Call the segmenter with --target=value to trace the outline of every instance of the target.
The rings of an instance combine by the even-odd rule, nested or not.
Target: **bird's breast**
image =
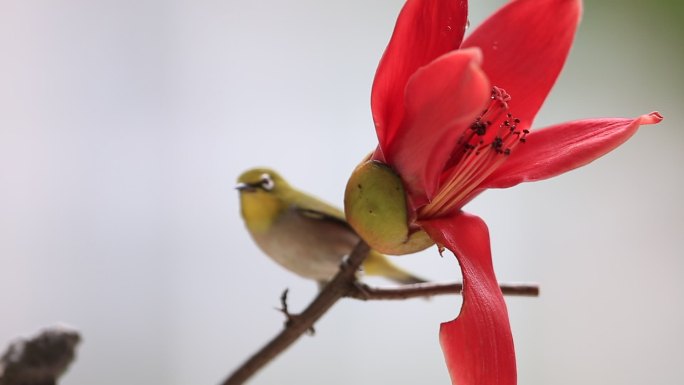
[[[283,211],[264,232],[250,231],[255,241],[265,253],[281,265],[299,275],[308,278],[323,281],[331,279],[336,273],[343,257],[350,253],[359,238],[349,228],[338,222],[330,220],[315,218],[303,215],[295,209],[290,208]]]

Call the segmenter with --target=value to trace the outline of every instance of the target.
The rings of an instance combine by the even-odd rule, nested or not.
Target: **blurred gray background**
[[[116,0],[0,0],[0,344],[60,321],[78,328],[85,337],[77,360],[62,384],[216,384],[282,327],[283,316],[275,310],[282,289],[290,288],[290,307],[300,309],[316,294],[316,287],[273,264],[252,244],[239,216],[234,180],[243,169],[259,165],[274,166],[297,186],[339,205],[349,172],[376,143],[369,107],[370,88],[376,65],[389,38],[402,1],[226,0]],[[645,127],[621,148],[591,165],[553,180],[485,193],[466,208],[489,223],[497,274],[501,281],[537,281],[543,289],[541,298],[509,298],[508,303],[516,343],[520,384],[676,384],[684,377],[684,260],[681,243],[684,227],[683,189],[684,51],[683,7],[679,1],[586,1],[583,24],[565,70],[537,120],[537,127],[582,117],[635,116],[659,109],[667,118],[661,125]],[[448,377],[438,343],[438,325],[458,314],[460,297],[377,303],[343,300],[316,325],[317,336],[304,338],[254,378],[252,384],[448,384]],[[430,279],[449,282],[459,278],[456,261],[433,251],[400,258],[397,262]],[[502,1],[471,1],[471,21],[474,28]]]

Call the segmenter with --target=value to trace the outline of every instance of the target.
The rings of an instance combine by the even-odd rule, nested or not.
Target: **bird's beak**
[[[255,187],[249,184],[245,183],[238,183],[237,185],[236,183],[235,189],[239,191],[247,191],[247,192],[256,190],[255,189]]]

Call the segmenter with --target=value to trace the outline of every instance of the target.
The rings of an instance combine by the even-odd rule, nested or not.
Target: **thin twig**
[[[288,322],[282,332],[244,363],[224,381],[221,385],[237,385],[242,384],[260,369],[291,345],[303,334],[312,328],[313,324],[324,314],[341,298],[347,295],[355,286],[355,275],[370,249],[362,240],[354,249],[335,277],[325,287],[308,307],[301,313],[297,315],[290,315]]]
[[[421,283],[419,284],[404,285],[400,287],[386,288],[375,288],[365,285],[361,285],[348,293],[347,297],[363,300],[400,300],[419,297],[429,297],[438,295],[453,294],[461,294],[463,287],[462,283],[452,283],[448,284],[432,283]],[[523,296],[539,296],[539,285],[530,283],[503,283],[499,285],[504,295]]]

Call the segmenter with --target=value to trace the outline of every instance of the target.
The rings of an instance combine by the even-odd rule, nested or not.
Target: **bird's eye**
[[[261,186],[264,190],[269,191],[271,191],[275,186],[273,179],[271,178],[269,174],[263,174],[261,177]]]

